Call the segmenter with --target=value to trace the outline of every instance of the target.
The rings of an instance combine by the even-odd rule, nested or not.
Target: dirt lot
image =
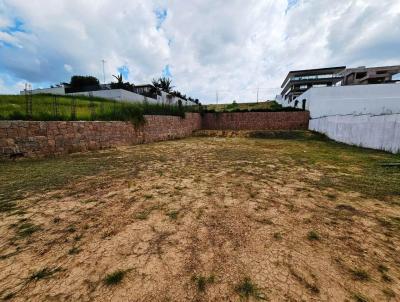
[[[0,164],[0,298],[13,301],[253,301],[400,301],[400,168],[380,166],[384,162],[400,161],[400,156],[339,145],[304,133],[293,139],[200,137],[68,156],[63,158]]]

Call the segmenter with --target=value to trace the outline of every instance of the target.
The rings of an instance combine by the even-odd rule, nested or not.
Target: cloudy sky
[[[215,102],[217,91],[220,102],[244,101],[255,101],[258,87],[260,99],[270,99],[279,91],[279,87],[288,70],[343,65],[352,67],[400,64],[400,0],[188,0],[29,0],[0,0],[0,93],[17,93],[27,81],[34,87],[44,87],[70,79],[73,74],[93,75],[103,81],[102,58],[105,62],[106,82],[112,81],[112,74],[122,73],[127,80],[136,84],[149,83],[152,78],[164,75],[172,78],[173,83],[180,91],[207,103]]]

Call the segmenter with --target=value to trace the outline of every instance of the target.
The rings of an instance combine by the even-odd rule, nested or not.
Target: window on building
[[[367,74],[366,72],[359,72],[361,73],[356,73],[356,79],[360,79],[365,77]]]

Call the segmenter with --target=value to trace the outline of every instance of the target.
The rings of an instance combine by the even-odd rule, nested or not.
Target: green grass
[[[27,117],[26,112],[26,98],[22,95],[0,95],[0,120],[68,120],[114,120],[131,121],[138,125],[144,123],[144,115],[172,115],[184,117],[184,111],[192,111],[197,108],[192,106],[184,108],[184,107],[156,104],[149,104],[118,102],[101,98],[80,96],[57,96],[56,99],[58,105],[54,106],[55,97],[51,95],[42,94],[44,95],[32,95],[32,117]],[[76,103],[76,115],[74,116],[72,112],[72,105],[73,99]]]
[[[236,285],[235,290],[235,291],[240,297],[248,299],[252,297],[256,299],[261,299],[265,300],[265,299],[262,294],[258,288],[252,281],[249,277],[245,277],[240,283]]]
[[[273,134],[275,140],[258,140],[257,145],[263,145],[267,148],[272,145],[277,151],[276,159],[292,167],[299,167],[317,169],[324,174],[317,180],[313,180],[308,178],[302,179],[312,185],[324,189],[330,188],[341,191],[356,191],[367,197],[373,197],[382,199],[389,196],[400,196],[400,169],[397,167],[385,167],[380,164],[387,162],[400,162],[400,154],[392,154],[376,150],[366,149],[334,142],[319,134],[306,131],[296,131],[292,132],[278,131]],[[261,135],[256,137],[261,138]]]
[[[286,139],[287,133],[275,134],[274,139],[265,139],[255,138],[234,140],[235,148],[219,146],[211,156],[217,160],[219,165],[237,167],[237,161],[277,161],[277,169],[287,169],[288,173],[299,168],[313,171],[318,170],[321,176],[317,178],[301,177],[302,181],[311,187],[316,187],[321,190],[328,189],[340,192],[359,192],[362,196],[388,200],[395,205],[395,200],[400,206],[400,169],[392,167],[382,167],[380,163],[400,161],[400,154],[396,155],[378,151],[349,146],[330,141],[322,136],[305,131],[298,131],[290,134],[292,139]],[[56,189],[64,188],[69,184],[89,176],[95,176],[102,173],[109,175],[117,175],[129,173],[129,167],[155,160],[159,160],[163,155],[156,155],[148,153],[132,152],[122,158],[116,150],[108,150],[83,154],[70,155],[59,158],[35,160],[26,160],[15,162],[0,162],[0,212],[15,213],[21,209],[18,201],[37,193],[47,192]],[[382,217],[379,222],[389,229],[396,230],[400,224],[398,217]],[[90,185],[91,181],[97,182],[101,181],[107,183],[107,179],[99,178],[92,178],[84,183]],[[201,146],[203,138],[192,138]],[[262,168],[268,169],[267,163],[256,164]],[[275,177],[272,169],[269,177]],[[213,194],[210,190],[204,194]],[[72,195],[76,190],[71,190]]]
[[[180,211],[173,210],[175,211],[171,211],[166,214],[170,219],[175,220],[178,218],[179,212]]]
[[[118,270],[114,272],[107,275],[104,279],[104,283],[107,285],[115,285],[121,283],[123,279],[127,272],[128,271]]]
[[[17,235],[22,238],[28,237],[32,235],[34,233],[40,230],[40,227],[28,222],[24,222],[17,227]]]
[[[73,154],[58,158],[34,160],[26,160],[18,162],[9,162],[11,161],[0,162],[0,213],[17,213],[23,209],[22,204],[19,204],[19,200],[38,194],[67,187],[69,184],[74,183],[88,176],[94,176],[105,172],[110,177],[114,175],[120,176],[121,173],[126,173],[130,175],[131,170],[127,171],[130,167],[132,168],[141,163],[146,163],[150,161],[156,160],[162,155],[157,155],[145,153],[132,152],[126,157],[118,156],[118,152],[114,150],[105,150],[81,154]],[[84,188],[101,183],[105,185],[111,180],[106,177],[86,179],[83,188],[76,187],[68,190],[70,195],[79,194],[79,190],[87,190]]]
[[[200,292],[204,292],[205,291],[207,286],[215,282],[215,277],[212,275],[208,277],[203,276],[199,275],[201,276],[194,276],[192,279],[195,283],[198,291]]]
[[[226,112],[249,111],[279,111],[283,110],[281,105],[279,104],[275,101],[264,101],[266,102],[250,103],[242,103],[220,104],[212,104],[205,106],[205,111],[208,112]]]
[[[64,158],[41,160],[30,160],[22,161],[16,164],[11,162],[1,162],[0,185],[0,212],[9,212],[17,209],[16,202],[31,192],[43,192],[57,188],[62,187],[72,181],[88,175],[93,175],[105,169],[118,164],[118,159],[113,164],[106,154],[97,153],[92,153],[90,157],[84,155],[70,156]]]

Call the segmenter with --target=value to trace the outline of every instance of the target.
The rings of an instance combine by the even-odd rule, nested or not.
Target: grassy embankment
[[[28,117],[26,113],[26,98],[22,95],[0,95],[0,120],[128,120],[140,123],[144,120],[143,115],[148,114],[183,116],[185,111],[193,110],[193,107],[181,108],[175,106],[156,104],[146,104],[136,103],[118,102],[101,98],[80,96],[73,97],[71,96],[57,96],[56,98],[52,95],[32,95],[32,116]],[[73,109],[75,106],[75,115]]]
[[[221,104],[211,104],[206,106],[206,111],[217,112],[231,112],[252,111],[277,111],[296,110],[300,109],[288,108],[284,108],[279,104],[275,101],[264,101],[266,102],[250,103],[243,103]]]

